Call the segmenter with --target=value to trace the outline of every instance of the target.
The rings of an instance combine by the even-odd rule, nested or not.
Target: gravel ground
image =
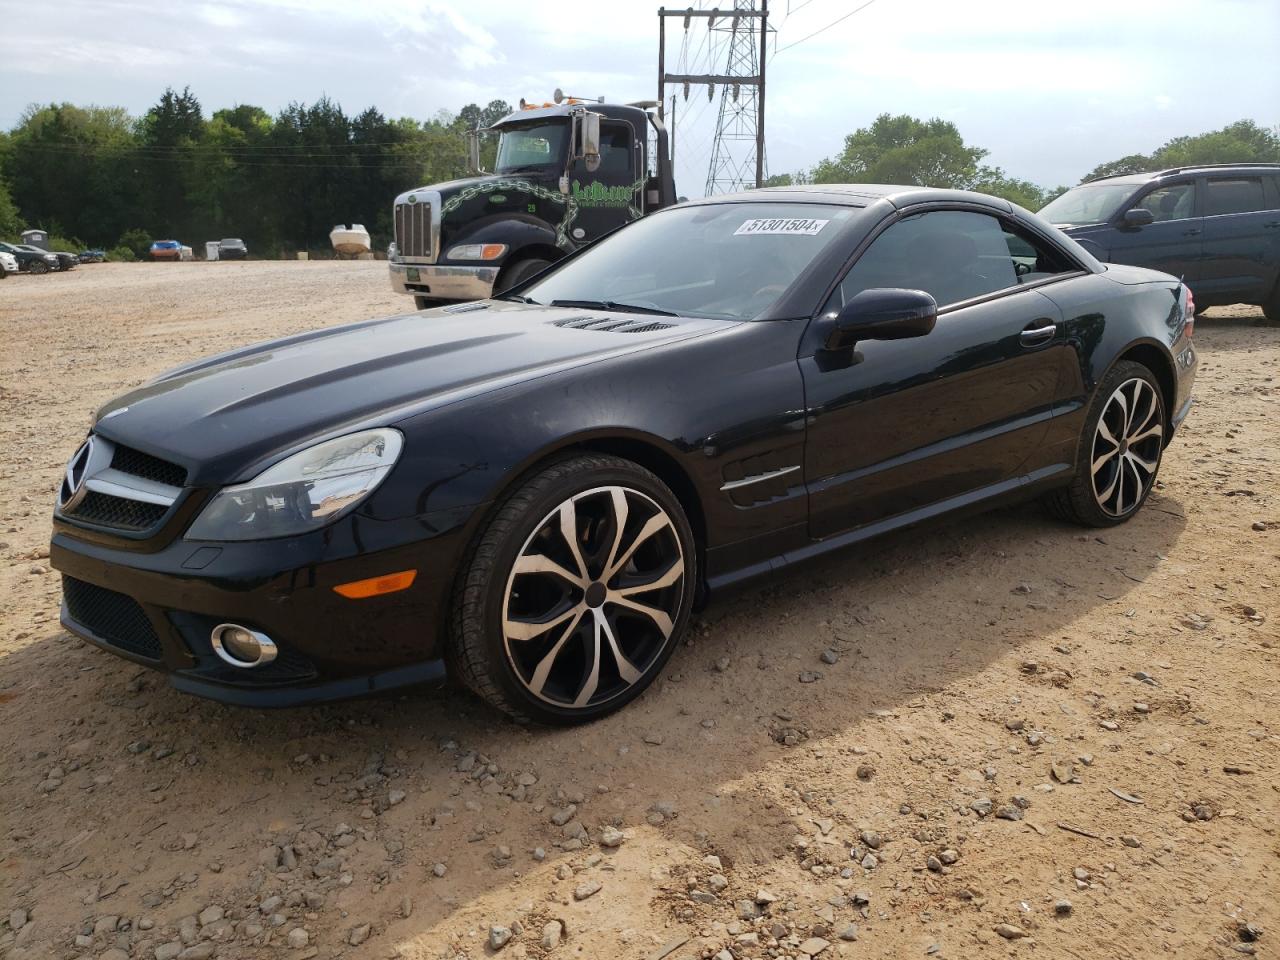
[[[1159,488],[1138,519],[1102,535],[1054,523],[1030,505],[892,537],[714,604],[653,689],[619,715],[578,731],[521,730],[461,692],[433,692],[276,713],[227,708],[174,693],[162,678],[83,644],[58,628],[59,580],[47,568],[48,513],[62,469],[98,403],[176,363],[238,344],[406,308],[387,287],[383,263],[254,263],[86,266],[65,276],[21,277],[0,284],[0,681],[0,956],[31,958],[483,957],[686,958],[841,957],[1218,957],[1273,953],[1280,938],[1280,630],[1280,383],[1280,331],[1252,307],[1213,311],[1198,324],[1198,404],[1168,454]]]

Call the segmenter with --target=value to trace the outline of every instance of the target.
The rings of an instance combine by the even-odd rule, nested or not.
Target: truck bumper
[[[421,264],[411,264],[388,261],[391,289],[400,293],[445,301],[459,302],[485,299],[491,296],[500,268],[496,266],[464,266]]]

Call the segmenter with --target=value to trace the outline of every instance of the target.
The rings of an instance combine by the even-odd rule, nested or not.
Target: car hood
[[[342,326],[255,345],[178,368],[109,403],[99,411],[94,431],[109,439],[185,466],[193,486],[228,483],[252,477],[268,464],[319,439],[370,426],[390,425],[435,407],[470,399],[517,383],[735,326],[730,322],[571,309],[488,301]]]

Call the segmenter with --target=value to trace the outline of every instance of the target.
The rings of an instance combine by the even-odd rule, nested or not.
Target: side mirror
[[[863,291],[847,302],[837,315],[826,343],[826,350],[840,350],[852,348],[858,341],[873,340],[896,340],[923,336],[931,332],[936,323],[937,305],[932,295],[920,290],[893,288],[877,288]]]
[[[468,142],[468,170],[470,174],[475,175],[482,172],[480,164],[480,131],[476,129],[467,132]]]
[[[601,139],[600,126],[601,115],[587,110],[582,116],[579,122],[580,141],[579,154],[583,159],[588,172],[595,172],[601,163],[600,150]]]
[[[1143,208],[1135,207],[1126,211],[1123,216],[1123,222],[1125,226],[1134,227],[1140,227],[1148,225],[1154,222],[1154,214],[1150,210]]]

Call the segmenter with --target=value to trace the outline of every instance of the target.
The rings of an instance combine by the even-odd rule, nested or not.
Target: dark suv
[[[1079,185],[1047,204],[1039,214],[1062,229],[1101,260],[1154,268],[1181,278],[1193,291],[1197,307],[1236,303],[1260,304],[1269,319],[1280,322],[1280,164],[1221,164],[1168,169],[1159,172],[1107,177]]]

